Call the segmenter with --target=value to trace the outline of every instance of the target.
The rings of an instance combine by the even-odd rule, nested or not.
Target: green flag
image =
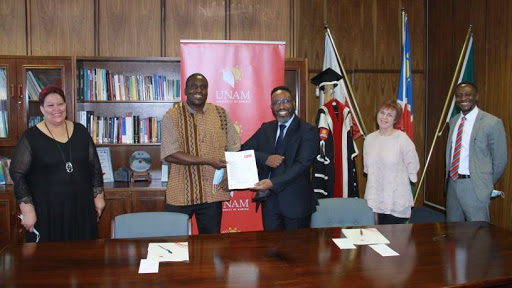
[[[468,82],[475,83],[474,70],[474,57],[473,40],[473,36],[471,35],[467,49],[464,57],[464,61],[461,70],[457,84],[458,83],[464,82]],[[455,97],[453,97],[452,102],[450,108],[448,112],[448,116],[445,122],[449,122],[451,118],[452,118],[461,111],[455,105]]]

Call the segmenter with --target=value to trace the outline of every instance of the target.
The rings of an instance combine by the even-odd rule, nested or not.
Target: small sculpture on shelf
[[[120,168],[114,172],[114,180],[117,182],[130,182],[131,176],[131,172],[128,168],[124,167],[122,167]]]

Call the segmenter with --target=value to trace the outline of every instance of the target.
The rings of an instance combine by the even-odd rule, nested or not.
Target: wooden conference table
[[[66,287],[343,287],[436,287],[466,284],[477,287],[504,285],[512,285],[512,232],[483,222],[467,223],[441,223],[388,225],[376,226],[381,233],[390,240],[389,246],[401,255],[393,257],[382,257],[366,245],[352,250],[340,250],[331,239],[342,237],[341,228],[309,229],[281,232],[252,232],[182,237],[85,241],[9,245],[0,250],[0,287],[29,287],[33,286]],[[172,242],[189,241],[189,262],[161,262],[158,274],[138,274],[140,259],[146,258],[148,242]]]

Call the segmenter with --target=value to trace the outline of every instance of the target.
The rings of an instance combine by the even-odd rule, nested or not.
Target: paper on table
[[[352,242],[350,239],[346,238],[333,238],[334,243],[341,249],[356,249],[356,247]]]
[[[382,256],[386,257],[387,256],[399,256],[399,254],[395,251],[385,244],[372,244],[374,245],[369,245],[371,248]]]
[[[149,243],[148,248],[148,252],[147,259],[161,262],[168,261],[176,261],[174,262],[182,261],[188,261],[189,259],[188,246],[187,242],[170,242],[166,243]]]
[[[247,151],[231,152],[225,152],[225,156],[227,163],[228,183],[228,187],[230,190],[239,189],[245,189],[252,188],[259,181],[255,157],[254,150],[245,150]]]
[[[145,273],[158,273],[159,267],[159,263],[158,261],[145,259],[141,259],[141,260],[138,273],[140,274]]]
[[[356,229],[342,229],[343,234],[352,241],[353,244],[358,245],[383,244],[390,244],[389,240],[382,235],[376,228],[364,228],[360,229],[358,228]]]

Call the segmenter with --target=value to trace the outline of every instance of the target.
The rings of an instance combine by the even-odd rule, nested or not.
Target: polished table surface
[[[394,257],[382,257],[366,245],[352,250],[340,250],[331,239],[343,237],[340,228],[313,229],[279,232],[251,232],[181,237],[61,242],[17,245],[11,244],[0,250],[0,287],[27,287],[36,286],[59,287],[286,287],[441,287],[468,284],[473,287],[502,286],[512,285],[512,232],[483,222],[466,223],[443,223],[384,225],[376,226],[381,233],[390,240],[389,246],[401,255]],[[173,242],[188,241],[190,262],[161,262],[158,274],[138,274],[140,259],[146,258],[148,242]]]

